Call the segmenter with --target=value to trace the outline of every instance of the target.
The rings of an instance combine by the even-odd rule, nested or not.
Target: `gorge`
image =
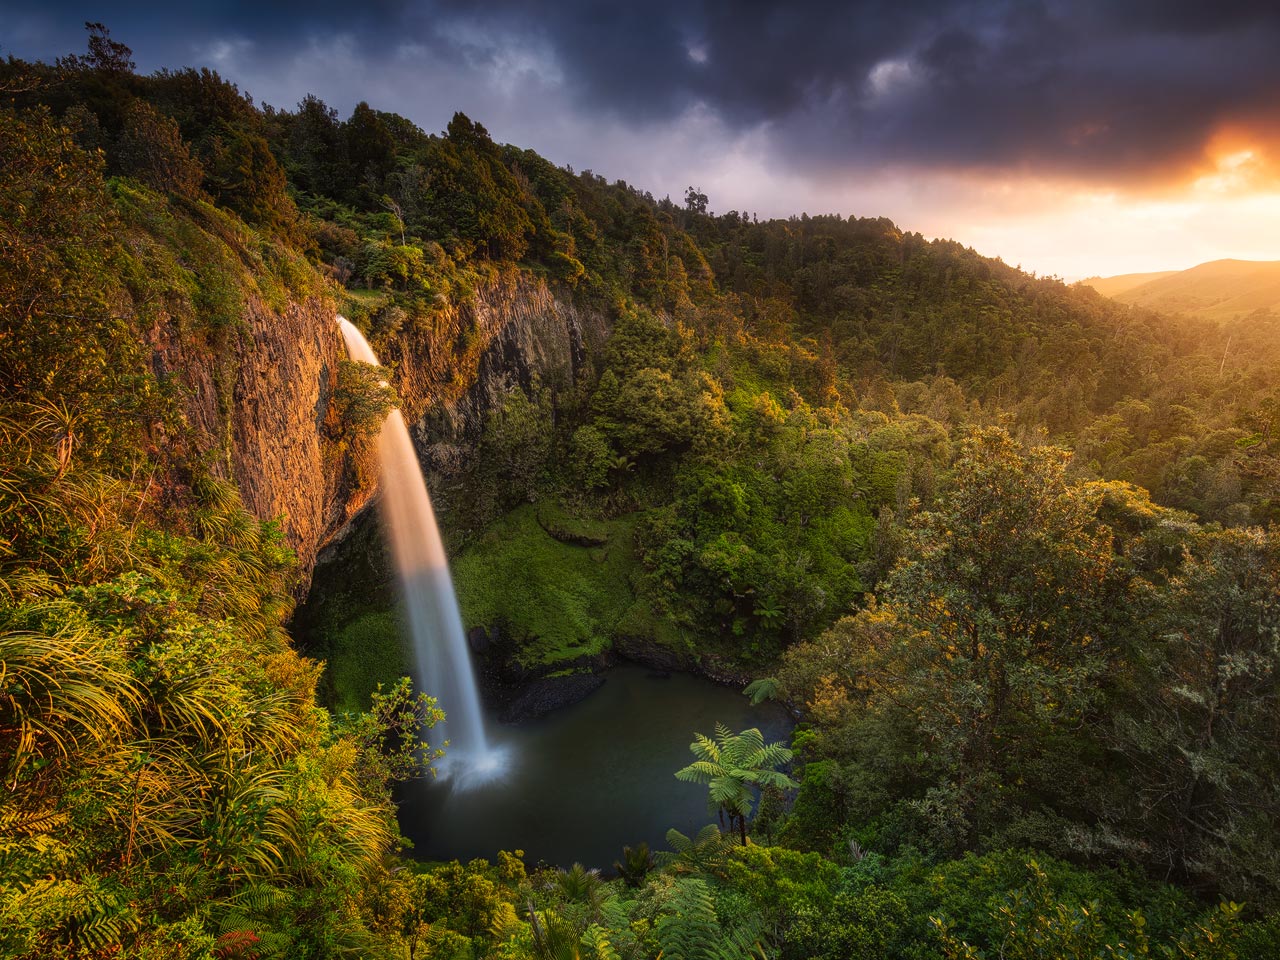
[[[586,701],[517,726],[497,727],[497,707],[483,710],[446,556],[415,448],[399,409],[389,412],[377,436],[380,486],[377,504],[399,582],[418,688],[435,698],[446,717],[427,732],[431,747],[445,750],[436,778],[418,778],[403,785],[398,796],[401,828],[414,843],[415,855],[429,859],[496,857],[499,851],[521,847],[531,859],[567,867],[576,861],[604,868],[627,841],[641,840],[658,849],[670,827],[694,834],[707,818],[703,797],[664,775],[681,764],[690,729],[710,729],[718,722],[760,727],[770,740],[785,739],[791,726],[784,710],[775,705],[751,707],[734,692],[693,676],[653,673],[640,666],[616,666],[606,674],[602,690],[587,694]],[[337,322],[351,360],[377,367],[379,361],[358,329],[341,316]],[[594,783],[593,790],[566,796],[565,783]]]

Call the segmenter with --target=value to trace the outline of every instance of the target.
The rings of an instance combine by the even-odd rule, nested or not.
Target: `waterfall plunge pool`
[[[446,738],[457,747],[458,769],[438,779],[425,778],[403,786],[398,795],[401,832],[414,842],[416,856],[430,860],[494,858],[499,850],[523,849],[528,861],[608,867],[624,845],[645,842],[659,850],[671,826],[689,835],[708,820],[705,786],[678,782],[673,774],[692,760],[688,747],[696,731],[710,735],[719,721],[734,731],[758,726],[768,742],[786,738],[791,724],[778,705],[752,706],[737,692],[689,675],[658,677],[639,667],[615,669],[588,699],[520,727],[505,727],[491,744],[486,732],[500,729],[481,704],[444,549],[416,451],[400,410],[391,410],[380,430],[381,513],[404,596],[419,678],[430,677],[449,716],[428,736],[432,744]],[[358,328],[339,315],[336,321],[351,359],[377,367],[378,359]]]
[[[673,827],[689,836],[716,817],[707,808],[707,787],[676,780],[674,773],[694,760],[688,748],[696,732],[713,735],[717,721],[735,732],[757,726],[768,742],[787,741],[793,723],[779,704],[753,705],[738,691],[689,674],[656,675],[642,666],[620,666],[607,672],[605,683],[584,700],[522,725],[500,726],[487,709],[486,721],[495,746],[506,751],[506,770],[502,778],[460,786],[445,778],[426,778],[401,785],[397,792],[401,832],[415,844],[410,853],[421,861],[494,859],[499,850],[524,849],[526,862],[568,867],[574,862],[609,870],[624,846],[646,841],[655,852],[665,848],[665,832]]]

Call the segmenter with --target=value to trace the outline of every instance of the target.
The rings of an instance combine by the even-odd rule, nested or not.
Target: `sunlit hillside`
[[[558,30],[650,99],[669,74],[718,120],[715,89],[781,88],[789,65],[856,57],[832,10],[795,19],[796,36],[823,33],[824,49],[787,50],[794,4],[774,8],[767,32],[735,8],[729,30],[652,3],[623,23],[547,5],[526,22],[494,3],[474,22],[439,4],[428,29],[380,3],[375,13],[236,14],[194,22],[201,48],[178,43],[184,4],[165,12],[164,35],[178,59],[230,35],[213,68],[163,68],[90,22],[86,52],[0,63],[0,960],[1271,960],[1280,954],[1280,264],[1220,260],[1175,275],[1098,281],[1119,299],[1023,269],[891,210],[840,205],[820,167],[803,168],[821,202],[751,214],[682,176],[677,185],[568,165],[557,130],[528,148],[498,104],[414,80],[416,62],[511,64],[557,120],[585,108],[556,85],[608,99],[609,118],[575,115],[603,138],[616,125],[660,155],[662,121],[571,70]],[[930,121],[928,154],[987,167],[971,148],[1009,118],[1053,149],[1010,152],[1017,169],[1057,175],[1068,144],[1094,169],[1113,126],[1076,126],[1090,109],[1017,109],[1002,97],[1066,59],[1056,25],[1044,56],[1019,40],[1016,78],[966,116],[955,97],[993,69],[986,50],[931,23],[913,29],[915,59],[896,28],[858,74],[801,78],[805,103],[860,97],[859,114],[932,97],[928,117],[961,116],[959,141]],[[231,71],[259,45],[276,53],[297,96],[239,86]],[[991,39],[1033,30],[1052,10],[996,22],[955,3],[957,21]],[[341,77],[353,102],[330,106],[294,70],[313,63]],[[457,112],[437,125],[418,102],[447,96],[494,127]],[[1127,270],[1133,262],[1090,246],[1091,273]],[[1262,163],[1260,146],[1224,155],[1240,179]],[[843,26],[862,43],[883,19],[844,12]],[[394,22],[395,42],[360,44],[349,32]],[[815,159],[826,138],[783,125]],[[841,171],[866,170],[867,158],[845,143]],[[1070,131],[1033,130],[1041,112],[1069,120]],[[396,91],[363,71],[395,61]],[[751,145],[752,161],[781,170],[781,157]]]
[[[1102,278],[1088,278],[1082,283],[1117,301],[1164,312],[1186,314],[1208,319],[1225,320],[1280,307],[1280,261],[1253,261],[1222,259],[1198,265],[1183,271],[1143,274],[1131,274]]]
[[[1139,273],[1125,274],[1108,277],[1089,277],[1082,281],[1082,285],[1088,286],[1107,297],[1115,298],[1152,282],[1175,275],[1179,271],[1159,271]]]

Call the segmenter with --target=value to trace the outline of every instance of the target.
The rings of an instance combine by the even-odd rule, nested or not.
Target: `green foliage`
[[[336,712],[357,712],[367,708],[372,691],[383,685],[390,685],[412,668],[404,637],[405,626],[397,611],[382,609],[388,601],[378,603],[378,609],[357,611],[352,619],[332,625],[333,633],[316,639],[328,648],[326,687],[332,691],[330,705]],[[343,616],[351,616],[349,607]]]
[[[893,791],[917,792],[907,814],[938,849],[956,852],[1015,825],[1037,843],[1049,843],[1058,816],[1084,816],[1085,797],[1066,798],[1055,787],[1066,778],[1085,779],[1080,766],[1093,762],[1079,731],[1102,702],[1106,673],[1119,655],[1112,618],[1122,586],[1115,574],[1110,531],[1098,521],[1099,493],[1065,480],[1066,454],[1046,448],[1023,452],[1004,434],[989,430],[966,439],[943,506],[914,518],[901,560],[880,593],[880,605],[835,628],[817,644],[795,648],[782,679],[828,723],[843,731],[841,746]]]
[[[535,383],[532,388],[532,399],[522,388],[513,388],[488,418],[478,452],[483,467],[481,480],[486,490],[503,491],[500,502],[505,506],[524,501],[533,503],[548,485],[545,471],[553,439],[552,401],[550,391],[541,388]]]
[[[586,490],[596,490],[609,485],[612,471],[625,469],[631,464],[628,459],[617,455],[606,433],[597,426],[587,424],[577,429],[572,436],[572,463],[576,474]]]
[[[788,414],[766,393],[735,406],[735,436],[743,451],[738,457],[719,455],[685,465],[678,473],[677,499],[667,510],[654,513],[641,532],[645,561],[663,594],[671,597],[670,614],[685,619],[705,634],[737,637],[737,656],[774,656],[784,643],[806,636],[853,603],[862,589],[856,565],[865,555],[874,519],[858,493],[856,425],[838,411],[816,411],[801,402]]]
[[[608,647],[618,618],[634,603],[628,577],[635,563],[629,517],[607,524],[608,542],[604,547],[582,547],[553,538],[539,523],[537,510],[529,504],[506,516],[457,557],[454,567],[455,582],[465,624],[496,629],[501,634],[524,642],[520,655],[528,662],[552,663],[595,653]]]
[[[648,874],[655,867],[655,861],[647,842],[641,842],[636,847],[624,846],[621,859],[614,862],[614,869],[627,885],[631,887],[637,887],[641,885]]]
[[[285,176],[266,141],[256,133],[221,122],[206,135],[203,152],[203,162],[206,172],[206,187],[216,200],[251,224],[290,240],[298,239],[297,208],[288,194]]]
[[[370,709],[364,713],[343,715],[337,725],[336,730],[353,741],[358,751],[358,765],[355,771],[367,792],[372,793],[392,784],[418,778],[432,771],[430,763],[443,757],[443,750],[431,751],[423,747],[422,733],[444,719],[444,713],[435,706],[435,699],[425,694],[414,696],[409,678],[404,676],[385,694],[380,683],[372,692]]]
[[[721,936],[721,932],[714,905],[705,881],[693,876],[676,881],[662,913],[655,926],[654,933],[663,955],[679,960],[702,960],[713,955]]]
[[[1043,895],[1038,908],[1029,908],[1023,918],[1032,923],[1031,914],[1044,907],[1043,921],[1050,922],[1059,904],[1069,911],[1079,908],[1087,910],[1089,922],[1103,938],[1120,939],[1132,932],[1131,915],[1141,913],[1149,936],[1156,938],[1175,938],[1193,921],[1198,905],[1174,888],[1148,882],[1131,872],[1089,871],[1043,855],[1034,856],[1021,851],[1000,851],[931,865],[905,858],[892,867],[886,884],[907,903],[916,935],[931,941],[935,923],[930,917],[944,918],[951,935],[984,950],[997,949],[1008,932],[1007,918],[1001,913],[1011,894],[1035,882]]]
[[[850,776],[838,761],[828,759],[805,764],[800,775],[800,787],[786,824],[786,838],[801,849],[828,852],[834,850],[849,820],[850,793],[857,787],[849,783]]]
[[[1167,576],[1135,584],[1141,618],[1132,679],[1117,707],[1114,730],[1109,740],[1125,758],[1130,774],[1122,803],[1109,807],[1115,825],[1103,840],[1142,850],[1141,857],[1155,869],[1169,869],[1197,885],[1274,905],[1272,880],[1280,866],[1280,849],[1266,820],[1280,802],[1280,768],[1276,767],[1280,690],[1280,550],[1274,531],[1253,530],[1199,531],[1183,541],[1183,561]]]
[[[344,432],[354,439],[374,435],[380,430],[390,411],[399,404],[398,397],[385,379],[385,374],[379,367],[342,359],[339,364],[337,385],[332,402],[342,423]]]
[[[606,370],[591,400],[594,431],[606,438],[616,455],[631,460],[672,451],[707,451],[718,449],[728,434],[729,423],[721,386],[714,379],[691,366],[687,331],[669,328],[662,320],[644,312],[625,313],[615,324],[609,342]]]
[[[816,854],[803,854],[783,847],[765,847],[752,844],[736,848],[728,864],[728,877],[734,888],[748,898],[755,913],[776,937],[785,940],[786,932],[800,910],[820,906],[828,901],[839,882],[839,872],[835,865]]]
[[[1126,931],[1122,938],[1109,931],[1096,903],[1074,905],[1057,900],[1045,873],[1034,860],[1028,862],[1028,884],[1009,893],[1004,902],[991,913],[998,926],[991,944],[998,945],[998,956],[1021,960],[1051,960],[1062,957],[1098,958],[1121,957],[1193,957],[1208,960],[1234,960],[1238,955],[1231,944],[1240,912],[1239,904],[1224,904],[1164,943],[1154,943],[1142,913],[1136,911],[1125,916]],[[983,960],[989,954],[957,938],[950,923],[934,918],[947,960]]]
[[[0,945],[20,955],[365,956],[888,956],[1268,956],[1274,949],[1277,848],[1276,533],[1249,526],[1279,518],[1276,398],[1280,318],[1264,312],[1214,325],[1131,310],[873,218],[709,216],[706,197],[691,187],[682,206],[492,141],[484,127],[458,114],[439,137],[361,102],[346,121],[313,96],[291,111],[263,109],[211,70],[135,76],[130,50],[90,23],[88,52],[56,63],[0,65],[0,430]],[[340,296],[402,373],[408,406],[462,399],[496,344],[475,303],[500,320],[505,294],[549,281],[561,302],[613,322],[604,358],[572,354],[573,382],[509,390],[481,428],[477,468],[455,482],[473,502],[457,577],[469,623],[493,627],[531,665],[598,653],[620,635],[679,642],[684,653],[776,670],[780,695],[804,710],[799,794],[776,835],[818,854],[744,844],[752,782],[791,785],[766,762],[725,761],[726,730],[689,770],[742,825],[740,846],[710,827],[692,839],[672,831],[662,873],[636,847],[611,885],[582,870],[526,877],[518,860],[398,870],[387,783],[420,770],[414,740],[433,709],[408,697],[397,621],[372,559],[324,611],[313,649],[330,655],[325,697],[365,716],[334,720],[313,704],[317,670],[287,646],[291,562],[276,529],[249,516],[207,465],[226,462],[225,443],[181,422],[174,356],[209,355],[220,422],[229,422],[244,313],[257,301],[279,311],[330,283],[359,285]],[[350,438],[373,432],[393,398],[368,372],[344,365],[334,405]],[[1204,894],[1249,899],[1250,922],[1123,874],[1069,867],[1044,853],[1135,865]],[[1022,447],[1013,437],[1045,436],[1076,451]]]
[[[568,903],[582,904],[592,908],[598,908],[600,901],[602,884],[598,871],[584,867],[581,863],[575,863],[570,868],[555,872],[555,883],[562,898]]]
[[[731,831],[735,820],[739,827],[742,844],[746,843],[746,822],[753,804],[753,789],[772,787],[792,790],[799,785],[775,768],[791,761],[792,751],[780,744],[765,744],[760,731],[754,728],[732,735],[727,727],[717,724],[715,739],[697,733],[690,749],[696,758],[694,763],[675,773],[678,780],[707,785],[709,808],[729,814]]]
[[[125,110],[124,125],[116,152],[117,160],[122,172],[141,181],[151,188],[163,193],[170,193],[190,199],[199,199],[205,171],[191,153],[189,146],[182,138],[177,124],[144,100],[133,100]]]
[[[772,700],[777,698],[780,692],[780,687],[777,680],[769,677],[755,679],[745,687],[743,692],[753,705],[758,705],[767,700]]]
[[[893,891],[872,887],[855,893],[840,892],[828,903],[805,901],[795,904],[787,932],[784,956],[840,960],[844,958],[911,956],[918,948],[911,935],[912,918],[906,903]]]
[[[691,839],[673,828],[666,833],[666,841],[671,849],[658,854],[658,862],[678,874],[685,873],[720,875],[726,870],[730,853],[738,841],[733,835],[724,833],[713,823],[704,827]]]
[[[100,159],[80,151],[69,134],[42,109],[23,116],[7,109],[0,110],[0,343],[0,398],[6,405],[27,404],[40,410],[65,410],[74,448],[91,457],[139,445],[138,421],[160,415],[161,406],[153,380],[142,373],[142,346],[118,309],[125,253],[119,241],[119,224],[107,196]]]
[[[267,886],[287,891],[266,916],[254,915],[254,936],[322,956],[369,937],[359,912],[364,882],[382,872],[397,839],[386,783],[407,772],[425,715],[405,698],[407,687],[375,701],[375,713],[343,731],[313,704],[316,669],[289,649],[281,624],[289,610],[290,556],[274,527],[251,518],[229,486],[204,478],[193,485],[189,535],[158,531],[147,522],[138,489],[29,442],[29,434],[6,421],[2,432],[6,470],[0,514],[0,542],[15,548],[3,557],[6,592],[0,596],[0,758],[7,783],[0,809],[0,901],[6,953],[73,955],[157,948],[169,934],[196,945],[222,935],[221,918],[246,917],[245,890]]]
[[[433,189],[418,200],[422,228],[495,260],[518,260],[523,256],[539,221],[545,222],[545,215],[537,201],[523,192],[512,171],[503,163],[500,150],[491,140],[485,128],[458,112],[450,121],[446,138],[431,141],[423,158],[423,164]]]

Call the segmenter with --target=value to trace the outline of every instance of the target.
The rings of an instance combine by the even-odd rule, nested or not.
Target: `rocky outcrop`
[[[605,677],[597,673],[573,673],[557,676],[548,676],[531,681],[513,699],[506,703],[499,715],[499,722],[511,724],[526,722],[541,717],[558,709],[581,701],[605,683]]]
[[[434,498],[449,496],[451,487],[470,467],[490,412],[504,403],[512,387],[530,388],[535,382],[559,391],[595,377],[611,327],[605,315],[577,307],[569,296],[525,275],[513,274],[482,284],[470,299],[437,312],[431,322],[402,332],[381,354],[384,364],[395,371],[395,385]],[[342,547],[324,548],[344,538],[350,525],[338,527],[322,544],[321,562],[342,562]],[[358,523],[373,522],[370,517],[360,516]]]
[[[214,476],[235,481],[245,505],[260,519],[277,519],[299,563],[298,596],[306,593],[319,549],[369,500],[373,490],[356,482],[349,459],[336,442],[337,424],[329,401],[336,387],[338,364],[346,355],[335,325],[335,311],[332,302],[318,297],[288,304],[282,313],[273,311],[257,298],[250,298],[238,329],[215,340],[183,333],[175,322],[158,324],[150,333],[155,374],[179,390],[187,423],[184,451],[169,451],[171,460],[200,459]]]
[[[185,437],[165,436],[159,427],[154,445],[171,464],[194,464],[236,484],[247,507],[260,519],[277,519],[299,563],[298,597],[305,596],[320,551],[348,532],[350,523],[376,495],[373,469],[357,469],[339,440],[342,431],[330,402],[337,384],[338,363],[347,356],[335,323],[335,304],[320,296],[289,304],[279,313],[252,296],[235,331],[192,333],[171,317],[148,331],[156,376],[178,389],[186,419]],[[424,467],[449,474],[466,468],[488,415],[513,386],[529,387],[535,380],[552,387],[568,387],[587,374],[600,355],[609,329],[603,316],[578,310],[568,297],[555,294],[542,282],[515,273],[482,285],[469,300],[436,312],[433,321],[398,337],[383,360],[396,369],[396,384]],[[167,487],[181,497],[183,469],[179,466]]]
[[[235,482],[245,505],[263,520],[277,520],[298,559],[298,596],[305,596],[321,549],[341,538],[376,493],[375,467],[353,463],[330,400],[337,385],[339,362],[346,358],[333,301],[318,296],[290,302],[276,311],[251,292],[235,328],[200,328],[194,310],[160,318],[146,334],[157,379],[177,390],[186,423],[178,432],[156,424],[151,437],[158,459],[170,466],[163,494],[179,503],[188,494],[192,477],[205,472]],[[569,387],[591,372],[609,332],[603,316],[581,310],[540,281],[514,271],[483,283],[468,300],[444,307],[397,337],[382,359],[396,370],[396,383],[423,465],[438,474],[460,474],[469,464],[490,410],[502,402],[511,387],[528,387],[537,380],[551,388]]]

